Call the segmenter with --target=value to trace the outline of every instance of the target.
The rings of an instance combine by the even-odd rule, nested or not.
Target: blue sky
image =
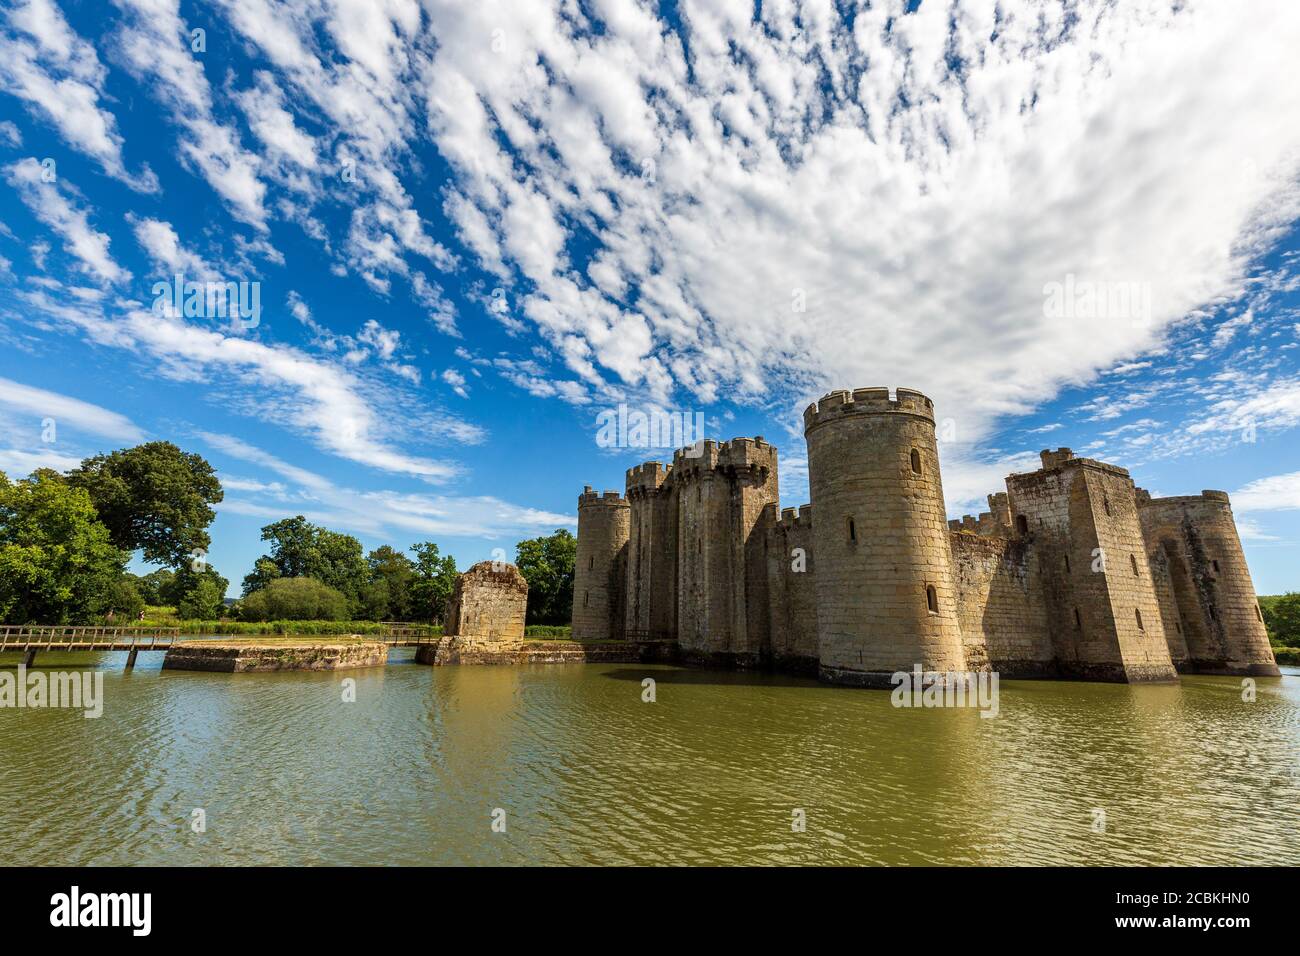
[[[808,500],[800,409],[830,387],[916,387],[936,399],[949,513],[975,511],[1009,471],[1033,468],[1039,448],[1063,446],[1125,466],[1154,494],[1230,491],[1260,592],[1300,588],[1300,188],[1300,85],[1289,83],[1300,27],[1296,4],[1174,4],[886,3],[850,12],[845,4],[678,4],[499,2],[178,3],[168,0],[25,0],[0,10],[0,469],[13,476],[145,440],[164,437],[213,461],[227,489],[213,532],[212,563],[236,586],[261,551],[260,526],[299,512],[374,546],[435,540],[465,565],[573,521],[582,485],[621,489],[624,468],[662,452],[597,446],[597,414],[615,407],[705,416],[709,437],[762,434],[781,449],[783,504]],[[154,284],[181,272],[191,281],[258,282],[257,326],[154,309]]]

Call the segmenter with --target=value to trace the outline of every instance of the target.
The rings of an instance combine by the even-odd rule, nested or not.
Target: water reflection
[[[1295,806],[1300,805],[1300,676],[1259,682],[1257,700],[1247,704],[1233,678],[1186,678],[1181,684],[1149,687],[1055,682],[1002,682],[999,717],[985,720],[974,710],[894,709],[886,693],[828,687],[806,679],[630,665],[430,668],[407,663],[409,652],[396,651],[390,667],[337,673],[230,675],[159,671],[160,656],[142,655],[134,674],[121,673],[123,654],[49,655],[43,666],[105,668],[105,716],[95,721],[67,711],[0,711],[0,804],[9,836],[0,863],[321,864],[564,863],[1221,864],[1300,862]],[[656,679],[656,702],[643,703],[641,680]],[[343,678],[356,680],[356,702],[343,702]],[[505,811],[506,832],[492,832],[492,812]],[[206,812],[206,832],[190,827],[196,807]],[[804,811],[806,832],[791,830],[795,810]],[[1105,811],[1105,830],[1094,827],[1095,810]]]

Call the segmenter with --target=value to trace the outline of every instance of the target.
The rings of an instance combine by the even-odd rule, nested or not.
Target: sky
[[[6,0],[0,6],[0,469],[13,478],[147,440],[169,440],[213,463],[224,485],[208,560],[237,587],[261,552],[260,527],[296,513],[374,546],[434,540],[461,564],[513,554],[516,541],[575,525],[581,487],[621,490],[626,467],[672,454],[599,427],[617,409],[702,420],[709,438],[761,435],[778,447],[783,505],[809,500],[801,409],[831,388],[914,387],[935,400],[948,513],[977,513],[1009,472],[1035,469],[1039,449],[1061,447],[1126,467],[1153,496],[1228,490],[1259,593],[1300,589],[1300,212],[1300,3],[1256,2],[735,2],[314,0],[308,3]],[[237,290],[242,313],[207,295],[173,297],[177,280]]]

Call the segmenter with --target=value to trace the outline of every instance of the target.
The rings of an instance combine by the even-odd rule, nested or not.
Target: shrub
[[[240,618],[246,621],[301,620],[342,621],[348,619],[348,601],[343,593],[310,577],[276,578],[262,588],[247,595],[240,604]]]

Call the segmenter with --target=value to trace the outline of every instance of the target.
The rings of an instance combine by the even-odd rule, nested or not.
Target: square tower
[[[1030,538],[1039,553],[1039,569],[1047,607],[1049,630],[1061,675],[1085,679],[1128,682],[1177,680],[1166,639],[1159,600],[1148,563],[1133,481],[1125,469],[1095,460],[1075,457],[1069,448],[1041,452],[1041,470],[1007,477],[1013,533]]]

